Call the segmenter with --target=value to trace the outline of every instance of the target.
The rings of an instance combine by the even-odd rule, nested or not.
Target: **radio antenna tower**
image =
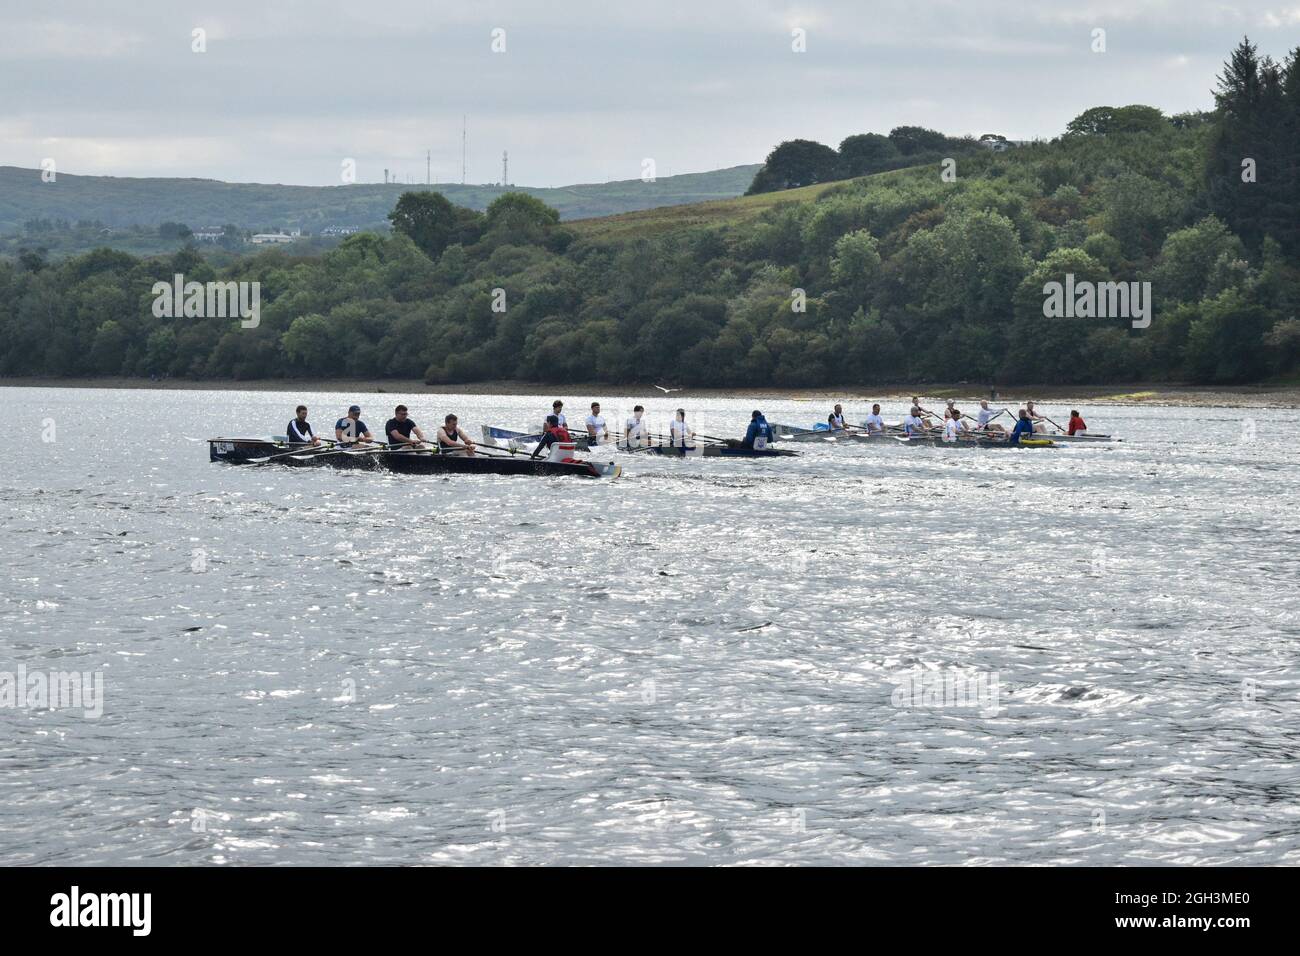
[[[502,186],[509,186],[508,169],[508,151],[503,151],[503,161]]]
[[[467,118],[463,114],[462,137],[462,185],[465,185],[467,180]]]
[[[426,150],[426,185],[431,185],[431,150]]]

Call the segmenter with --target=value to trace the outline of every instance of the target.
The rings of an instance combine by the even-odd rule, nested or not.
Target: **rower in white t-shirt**
[[[864,419],[864,426],[871,434],[885,431],[885,424],[880,413],[882,407],[878,404],[873,404],[871,413]]]
[[[591,406],[591,414],[587,417],[585,422],[589,440],[593,444],[607,440],[608,433],[605,421],[601,413],[601,405],[597,402],[593,402]]]
[[[945,419],[943,435],[944,442],[953,442],[957,441],[961,431],[959,419],[954,413],[954,409],[945,409],[944,415]]]
[[[554,400],[551,414],[558,419],[560,427],[567,428],[567,421],[565,416],[562,411],[563,403],[561,400]],[[540,433],[545,433],[548,427],[544,419]]]
[[[904,431],[908,436],[924,434],[925,430],[925,426],[923,420],[920,416],[920,407],[913,406],[908,416],[904,419],[903,423]]]
[[[693,445],[694,432],[688,428],[685,419],[685,410],[678,408],[675,418],[670,424],[670,444],[675,447],[685,447]]]
[[[644,447],[650,445],[648,429],[643,420],[644,408],[640,405],[635,405],[633,412],[633,416],[627,420],[625,427],[624,441],[628,447]]]

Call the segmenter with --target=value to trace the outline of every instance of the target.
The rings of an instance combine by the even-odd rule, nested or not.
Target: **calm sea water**
[[[1128,439],[1108,447],[1005,451],[800,446],[797,460],[664,460],[628,455],[620,480],[413,477],[209,464],[202,437],[279,433],[301,397],[321,433],[356,399],[377,431],[398,395],[1,388],[9,437],[0,467],[0,670],[39,681],[63,671],[100,675],[103,711],[0,705],[0,862],[116,864],[617,863],[772,864],[1299,863],[1300,521],[1295,412],[1083,406],[1091,427]],[[771,420],[810,424],[828,409],[806,403],[690,398],[645,402],[655,424],[685,403],[702,433],[737,435],[757,403]],[[551,397],[424,396],[406,400],[423,426],[454,409],[465,424],[531,425],[549,408]],[[575,414],[591,397],[564,396]]]

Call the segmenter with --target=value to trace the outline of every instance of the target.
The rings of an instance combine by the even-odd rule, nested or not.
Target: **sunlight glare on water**
[[[0,785],[0,863],[162,864],[557,863],[1259,864],[1300,862],[1297,748],[1300,505],[1293,465],[1300,432],[1292,411],[1083,406],[1092,429],[1126,439],[1110,446],[1004,451],[796,444],[800,458],[764,461],[620,456],[622,479],[407,476],[210,463],[198,438],[279,434],[301,399],[322,435],[355,399],[377,432],[398,398],[390,395],[0,388],[15,426],[0,471],[4,563],[0,604],[0,672],[102,671],[104,713],[0,707],[6,750]],[[657,428],[682,404],[701,433],[736,436],[757,406],[773,421],[809,425],[829,410],[811,403],[689,397],[644,401]],[[475,437],[480,424],[535,427],[552,397],[422,396],[404,399],[427,432],[451,410]],[[919,675],[998,688],[996,706],[940,705],[899,691]],[[627,417],[632,402],[599,396],[611,423]],[[571,421],[583,416],[587,396],[567,396]]]

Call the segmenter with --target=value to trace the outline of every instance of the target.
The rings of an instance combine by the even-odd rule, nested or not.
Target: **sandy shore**
[[[414,395],[423,394],[502,395],[555,395],[575,400],[591,394],[604,397],[657,398],[664,394],[651,385],[613,386],[605,384],[553,385],[515,381],[482,382],[453,385],[429,385],[419,381],[361,379],[283,379],[240,381],[149,380],[125,378],[18,378],[0,378],[0,387],[121,388],[153,390],[217,390]],[[1284,408],[1300,407],[1300,385],[1291,385],[1212,388],[1168,385],[1088,386],[1035,385],[998,388],[997,401],[1008,403],[1032,399],[1046,402],[1129,405]],[[958,398],[967,403],[992,397],[987,387],[961,384],[946,386],[931,385],[908,390],[889,385],[876,390],[859,386],[810,389],[769,388],[737,389],[686,388],[671,393],[682,398],[748,397],[787,400],[857,403],[866,401],[899,402],[917,393],[924,399]]]

